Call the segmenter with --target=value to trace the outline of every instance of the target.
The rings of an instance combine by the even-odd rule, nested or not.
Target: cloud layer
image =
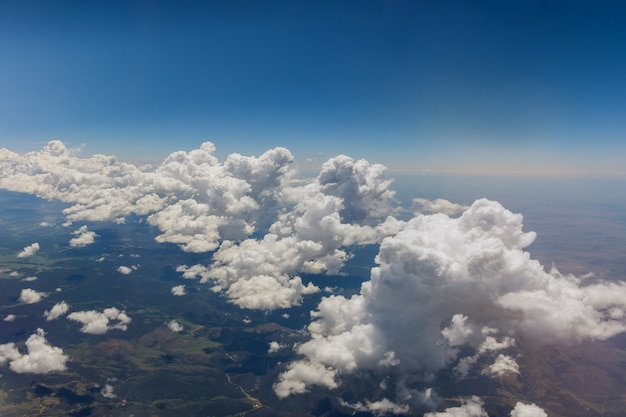
[[[592,281],[546,269],[525,250],[535,240],[535,233],[523,230],[523,216],[508,211],[497,202],[481,199],[468,206],[444,200],[414,199],[413,218],[398,220],[398,207],[384,166],[340,155],[325,161],[317,175],[304,179],[296,177],[290,167],[294,157],[284,148],[275,148],[257,156],[229,155],[223,162],[216,159],[214,145],[208,141],[190,152],[173,152],[155,169],[142,168],[102,155],[82,158],[59,141],[51,141],[42,150],[21,155],[0,148],[0,187],[69,203],[64,212],[67,222],[94,221],[124,222],[131,215],[141,216],[158,231],[157,242],[178,245],[182,251],[207,254],[207,262],[176,267],[183,279],[198,279],[239,307],[268,311],[300,305],[304,297],[321,291],[314,281],[306,282],[303,274],[340,274],[355,245],[379,245],[375,266],[357,294],[348,298],[337,294],[324,297],[311,315],[307,340],[294,347],[299,359],[285,365],[273,389],[280,398],[305,392],[315,385],[334,390],[352,375],[374,375],[385,383],[377,398],[361,399],[347,405],[360,412],[400,413],[437,406],[438,395],[431,386],[438,371],[448,368],[459,379],[473,372],[495,378],[523,373],[515,357],[516,338],[522,337],[531,344],[574,343],[589,339],[603,340],[626,331],[626,286],[620,282]],[[66,317],[82,324],[81,333],[102,334],[111,329],[125,330],[132,319],[113,306],[102,311],[77,311]],[[470,397],[460,405],[432,416],[486,416],[481,398]],[[85,226],[75,230],[69,246],[78,247],[93,243],[96,235]],[[543,416],[541,408],[519,402],[511,412],[512,417]],[[39,302],[45,294],[26,288],[20,296],[21,303]],[[61,302],[44,314],[48,321],[67,313],[69,306]],[[14,346],[2,345],[5,361],[22,358]],[[33,256],[40,247],[37,242],[21,250],[17,257]],[[286,347],[274,340],[269,348],[270,355]],[[185,295],[185,285],[171,287],[172,295]],[[119,273],[130,274],[137,266],[119,266]],[[183,328],[176,321],[166,323],[173,332]]]
[[[28,288],[22,290],[18,299],[18,301],[28,304],[32,304],[40,302],[47,295],[45,292],[41,292]]]

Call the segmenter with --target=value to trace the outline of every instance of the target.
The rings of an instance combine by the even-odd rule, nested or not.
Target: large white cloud
[[[249,238],[238,243],[225,240],[213,256],[213,265],[207,266],[178,267],[187,279],[197,274],[204,281],[211,280],[215,285],[214,290],[224,291],[235,304],[247,308],[271,310],[300,304],[303,295],[320,291],[312,282],[304,285],[298,273],[339,273],[349,256],[343,248],[358,244],[373,244],[401,228],[403,223],[388,215],[393,213],[391,200],[394,194],[389,188],[391,182],[384,177],[384,167],[361,160],[356,162],[345,156],[338,156],[324,164],[320,173],[314,181],[303,185],[289,187],[284,190],[285,201],[292,201],[292,209],[282,211],[263,237],[257,239]]]
[[[48,311],[45,311],[43,315],[46,319],[48,321],[54,320],[64,315],[68,312],[69,309],[69,305],[64,301],[61,302],[56,304]]]
[[[548,417],[547,413],[541,408],[534,404],[526,404],[518,402],[515,407],[511,412],[509,417]]]
[[[172,332],[181,332],[183,329],[184,331],[184,326],[176,321],[177,320],[171,320],[165,324]]]
[[[156,241],[178,244],[185,252],[217,251],[204,279],[213,281],[215,291],[224,291],[232,302],[242,307],[269,310],[297,305],[305,295],[318,291],[314,284],[303,284],[300,273],[337,273],[349,257],[345,248],[351,245],[379,242],[383,237],[397,232],[402,223],[392,217],[380,222],[393,213],[394,193],[390,188],[391,180],[385,178],[385,166],[340,155],[327,161],[313,180],[304,182],[292,181],[288,173],[293,157],[289,151],[280,147],[267,151],[258,157],[231,154],[222,163],[214,156],[215,146],[208,142],[189,152],[178,151],[171,154],[153,171],[117,161],[113,156],[95,155],[84,159],[59,141],[51,141],[42,150],[21,155],[5,150],[0,151],[0,187],[60,200],[72,205],[63,211],[68,221],[123,221],[131,214],[146,216],[148,223],[161,230]],[[92,243],[95,235],[83,226],[75,232],[78,236],[71,240],[72,247]]]
[[[46,292],[41,292],[28,288],[21,291],[18,301],[28,304],[32,304],[40,302],[43,298],[47,296]]]
[[[77,230],[71,233],[78,236],[73,238],[68,242],[71,247],[81,247],[93,244],[97,235],[94,231],[89,231],[87,226],[83,225]]]
[[[102,312],[94,310],[73,312],[66,317],[70,320],[82,323],[83,325],[80,330],[82,333],[95,334],[103,334],[112,329],[127,330],[127,326],[131,322],[131,318],[124,312],[114,307],[110,307],[103,310]]]
[[[176,296],[181,296],[186,295],[185,285],[179,285],[171,288],[171,293]]]
[[[129,214],[150,215],[149,221],[164,231],[159,240],[180,244],[183,249],[191,251],[206,251],[217,242],[213,230],[235,235],[252,231],[252,225],[240,220],[245,217],[254,222],[256,209],[275,200],[274,194],[294,157],[284,147],[271,150],[258,157],[245,157],[237,154],[229,156],[222,164],[213,155],[215,148],[210,142],[202,144],[200,148],[189,152],[173,152],[156,170],[146,171],[128,163],[119,163],[114,156],[96,155],[83,159],[59,141],[51,141],[42,150],[21,155],[2,149],[0,153],[0,187],[16,191],[34,194],[50,199],[57,199],[74,205],[63,211],[68,220],[113,221],[122,222]],[[177,219],[174,213],[186,214]],[[208,229],[200,225],[209,221]]]
[[[26,258],[34,256],[38,251],[39,251],[40,247],[39,243],[36,242],[23,248],[23,250],[18,253],[17,256],[19,258]]]
[[[69,359],[60,348],[49,345],[45,337],[44,331],[40,328],[26,340],[25,345],[27,349],[27,353],[21,354],[14,343],[0,345],[0,364],[9,361],[10,369],[17,373],[23,373],[44,374],[56,371],[61,371],[66,369],[66,363]]]
[[[560,274],[555,270],[548,272],[524,250],[535,238],[535,233],[523,231],[521,215],[511,213],[494,201],[478,200],[458,218],[452,218],[442,214],[420,215],[410,220],[400,232],[383,240],[369,281],[363,283],[360,293],[351,297],[331,296],[324,298],[312,316],[314,320],[308,327],[310,339],[295,348],[302,358],[288,365],[274,388],[279,397],[304,392],[313,384],[334,388],[341,384],[341,377],[362,370],[395,377],[397,387],[403,387],[403,399],[413,404],[420,404],[404,382],[418,378],[424,386],[437,370],[457,364],[467,369],[477,363],[479,357],[494,358],[484,372],[493,376],[519,372],[518,365],[511,356],[499,352],[515,345],[513,336],[519,334],[531,343],[570,343],[586,339],[606,339],[625,330],[626,286],[622,283],[595,282],[587,283],[573,276]],[[473,348],[475,355],[459,358],[458,345]]]
[[[426,413],[423,417],[489,417],[483,407],[484,403],[480,398],[474,396],[463,400],[462,403],[459,407],[452,407],[440,412]]]

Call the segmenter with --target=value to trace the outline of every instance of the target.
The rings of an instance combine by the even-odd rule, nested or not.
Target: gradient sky
[[[38,149],[50,139],[60,139],[74,147],[85,143],[85,154],[104,153],[136,161],[158,161],[175,149],[191,150],[207,139],[215,143],[220,157],[232,152],[255,155],[275,146],[287,146],[298,158],[325,158],[341,153],[385,164],[393,170],[474,171],[569,171],[626,172],[626,3],[620,1],[468,0],[412,1],[226,1],[190,2],[3,1],[0,5],[0,146],[19,152]]]

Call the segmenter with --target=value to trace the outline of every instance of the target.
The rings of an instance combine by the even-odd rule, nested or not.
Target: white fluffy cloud
[[[38,251],[39,251],[40,247],[39,243],[36,242],[23,248],[23,250],[18,253],[17,256],[19,258],[26,258],[34,256]]]
[[[384,177],[384,167],[361,160],[356,162],[345,156],[339,156],[325,163],[318,177],[308,184],[286,188],[284,192],[285,201],[292,201],[292,209],[283,211],[262,238],[255,239],[249,238],[238,243],[225,240],[213,256],[213,264],[207,267],[200,265],[189,267],[182,266],[178,269],[186,279],[197,275],[204,281],[213,281],[215,291],[224,291],[233,303],[246,308],[269,310],[299,305],[304,295],[318,292],[319,288],[311,283],[304,285],[298,273],[323,273],[338,274],[349,256],[342,248],[357,244],[371,244],[398,230],[403,223],[389,216],[392,212],[391,201],[394,194],[389,188],[391,182]]]
[[[3,320],[3,321],[10,322],[14,321],[16,317],[14,314],[8,314]]]
[[[71,233],[78,236],[73,238],[68,242],[71,247],[81,247],[93,244],[97,235],[94,231],[89,231],[87,226],[83,225],[77,230]]]
[[[174,320],[172,320],[166,323],[166,324],[169,329],[173,332],[181,332],[184,328],[184,326]]]
[[[179,285],[171,288],[171,293],[176,296],[181,296],[186,295],[185,285]]]
[[[268,353],[270,354],[275,353],[279,351],[285,347],[278,342],[276,341],[271,341],[269,344]]]
[[[114,387],[110,384],[105,384],[105,385],[101,390],[100,392],[102,396],[109,399],[113,399],[117,397],[117,396],[114,391]]]
[[[57,303],[49,310],[51,311],[46,310],[43,314],[47,321],[55,320],[67,313],[71,306],[64,301],[59,302],[61,303]]]
[[[22,290],[18,299],[18,301],[28,304],[32,304],[40,302],[43,298],[47,296],[46,292],[41,292],[28,288]]]
[[[103,334],[112,329],[127,330],[127,326],[131,322],[131,318],[124,312],[114,307],[110,307],[105,309],[101,312],[94,310],[73,312],[66,317],[70,320],[82,323],[83,325],[80,330],[82,333],[93,334]]]
[[[204,278],[213,283],[215,291],[224,291],[231,301],[241,307],[268,310],[298,305],[304,296],[319,290],[313,283],[302,283],[300,273],[338,273],[349,256],[343,248],[356,244],[374,243],[398,230],[402,223],[392,218],[381,223],[393,210],[394,193],[390,188],[391,180],[384,177],[385,167],[341,155],[324,163],[318,176],[309,182],[290,182],[289,169],[294,157],[284,148],[271,149],[258,157],[231,154],[222,163],[214,156],[215,146],[208,142],[189,152],[173,152],[155,169],[150,171],[117,161],[113,156],[98,155],[82,158],[59,141],[51,141],[42,150],[21,155],[5,150],[0,151],[0,187],[59,200],[72,205],[63,211],[67,221],[109,221],[122,222],[131,214],[146,216],[148,223],[160,229],[157,241],[177,244],[186,252],[205,252],[217,250]],[[91,243],[95,235],[84,226],[77,230],[71,244],[78,246]],[[250,238],[255,232],[260,238]]]
[[[483,407],[484,403],[480,398],[474,396],[467,399],[462,400],[462,404],[458,407],[452,407],[440,412],[427,413],[423,417],[489,417]]]
[[[526,404],[518,402],[515,407],[511,412],[509,417],[548,417],[547,413],[541,408],[534,404]]]
[[[10,369],[17,373],[24,373],[45,374],[51,372],[65,370],[68,356],[63,353],[62,349],[49,345],[45,337],[45,332],[41,329],[37,329],[36,333],[31,335],[25,342],[27,353],[21,354],[15,345],[12,343],[0,345],[0,364],[9,361]]]
[[[117,271],[124,275],[128,275],[134,270],[130,267],[126,266],[119,266],[117,269]]]
[[[356,411],[367,412],[374,414],[375,416],[396,415],[405,414],[410,411],[408,404],[397,404],[384,397],[382,400],[374,401],[358,402],[354,404],[343,404],[352,408]]]
[[[586,339],[606,339],[626,329],[622,313],[626,307],[626,284],[599,282],[587,284],[577,277],[547,271],[524,250],[535,238],[535,233],[522,231],[522,217],[505,209],[498,203],[480,199],[459,217],[452,218],[442,214],[420,215],[407,222],[402,231],[383,240],[369,281],[363,283],[360,293],[349,298],[334,296],[325,297],[312,315],[313,321],[308,327],[310,339],[295,348],[303,359],[292,362],[280,376],[274,388],[279,397],[304,392],[313,384],[334,388],[340,384],[342,376],[365,370],[394,376],[399,387],[407,376],[420,377],[425,385],[433,372],[458,363],[467,370],[477,359],[513,346],[515,333],[534,343],[579,341]],[[485,372],[495,376],[508,372],[517,373],[520,368],[511,356],[500,354]],[[473,348],[476,356],[458,358],[461,344]]]
[[[54,320],[58,318],[67,313],[69,309],[69,305],[64,301],[61,302],[56,304],[49,311],[45,311],[43,315],[46,319],[48,321]]]

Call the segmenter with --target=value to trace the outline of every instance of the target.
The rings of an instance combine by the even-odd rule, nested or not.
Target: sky
[[[7,1],[0,3],[0,146],[20,153],[39,149],[56,138],[73,147],[83,147],[85,154],[103,153],[138,162],[159,162],[172,151],[195,149],[206,140],[215,143],[220,157],[236,152],[255,156],[277,146],[287,147],[298,160],[322,161],[340,153],[382,164],[395,171],[433,172],[624,173],[626,94],[626,4],[614,1],[372,1],[232,1],[192,2],[138,1],[133,2]]]

